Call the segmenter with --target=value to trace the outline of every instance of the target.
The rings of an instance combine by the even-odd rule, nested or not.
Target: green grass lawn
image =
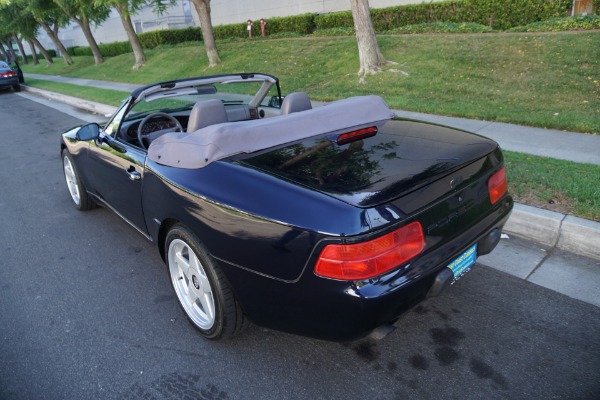
[[[509,187],[509,191],[516,201],[527,204],[564,213],[568,213],[584,218],[600,221],[600,166],[589,164],[584,164],[513,152],[504,151]]]
[[[25,84],[34,87],[50,91],[98,102],[104,104],[119,106],[122,100],[126,99],[129,93],[125,92],[74,85],[48,81],[39,79],[27,78]]]
[[[400,64],[389,68],[406,71],[409,76],[390,71],[368,77],[366,85],[360,85],[357,78],[358,62],[356,41],[353,37],[276,39],[270,40],[230,40],[217,42],[223,63],[215,68],[208,68],[202,43],[189,43],[145,51],[149,62],[139,71],[132,71],[133,55],[129,54],[108,58],[103,65],[94,65],[92,57],[75,57],[75,65],[67,66],[58,58],[52,67],[24,65],[25,73],[30,72],[144,84],[164,80],[228,72],[264,72],[280,77],[283,93],[304,90],[315,100],[333,100],[355,95],[380,94],[391,107],[407,110],[591,133],[600,133],[600,32],[566,32],[562,33],[497,33],[457,35],[418,35],[380,36],[378,40],[385,57]]]

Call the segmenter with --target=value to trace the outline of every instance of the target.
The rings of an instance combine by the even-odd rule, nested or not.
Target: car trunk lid
[[[379,206],[427,187],[438,196],[462,184],[466,177],[456,172],[493,153],[499,147],[494,141],[477,135],[443,126],[409,120],[396,119],[388,122],[373,137],[363,138],[341,145],[337,144],[338,135],[323,135],[262,152],[239,160],[243,164],[295,183],[300,184],[355,206],[363,208],[371,208]],[[442,184],[438,181],[448,176]],[[467,174],[474,179],[476,174]]]

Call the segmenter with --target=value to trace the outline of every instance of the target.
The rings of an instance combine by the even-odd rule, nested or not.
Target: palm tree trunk
[[[9,61],[12,60],[17,60],[17,57],[12,46],[12,37],[9,36],[4,43],[5,43],[8,49]]]
[[[38,23],[44,30],[50,38],[55,45],[62,56],[64,60],[67,65],[72,65],[73,61],[66,49],[56,34],[43,20],[36,18],[36,20]]]
[[[39,49],[45,59],[47,63],[47,65],[49,65],[53,64],[53,62],[52,58],[43,45],[34,37],[31,40],[35,46]]]
[[[209,63],[209,68],[217,65],[221,62],[216,45],[213,33],[212,23],[210,13],[211,13],[210,4],[210,0],[191,0],[193,3],[199,16],[204,44]]]
[[[377,42],[374,29],[372,22],[368,0],[351,0],[351,6],[359,52],[360,68],[358,74],[361,79],[361,83],[366,74],[373,74],[381,71],[381,67],[385,65],[387,61],[382,54]]]
[[[75,19],[75,20],[80,26],[88,43],[94,57],[95,64],[103,64],[103,58],[97,43],[91,31],[89,21],[85,20]]]
[[[31,39],[26,39],[27,42],[31,50],[32,56],[32,60],[34,65],[39,65],[39,61],[36,50],[35,45]]]
[[[99,64],[103,63],[103,58],[100,51],[97,43],[91,31],[90,22],[86,15],[83,15],[79,18],[68,10],[62,2],[54,0],[54,3],[68,16],[70,20],[78,24],[81,28],[88,43],[93,55],[95,60],[95,64]]]
[[[9,61],[9,56],[4,48],[5,44],[3,40],[0,40],[0,50],[2,54],[3,59],[7,61]]]
[[[15,34],[13,34],[13,38],[17,44],[19,48],[19,50],[23,60],[23,64],[28,64],[28,60],[26,56],[22,42],[20,38]]]
[[[134,70],[139,70],[145,62],[145,56],[141,44],[133,26],[130,16],[126,9],[122,7],[114,6],[119,14],[124,28],[126,32],[132,48],[134,54],[135,62],[134,66],[131,68]]]

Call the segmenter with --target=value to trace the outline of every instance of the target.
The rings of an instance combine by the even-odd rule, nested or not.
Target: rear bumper
[[[6,78],[0,78],[0,88],[4,88],[11,87],[19,85],[19,81],[18,77],[14,76],[16,77]]]
[[[477,243],[480,254],[489,253],[498,243],[501,229],[509,217],[514,202],[507,195],[489,215],[449,242],[418,257],[410,263],[382,276],[364,281],[347,282],[317,277],[309,267],[297,282],[291,283],[277,281],[238,269],[226,264],[222,265],[246,314],[252,321],[261,326],[317,338],[338,341],[352,340],[365,336],[381,325],[392,323],[403,313],[430,295],[437,295],[450,285],[446,266],[467,249]],[[435,287],[436,279],[444,281]]]

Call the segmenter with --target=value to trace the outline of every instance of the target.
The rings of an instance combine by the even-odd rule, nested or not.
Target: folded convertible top
[[[151,143],[148,150],[148,158],[160,164],[180,168],[191,169],[202,168],[217,160],[241,153],[249,153],[327,133],[335,133],[368,126],[380,126],[393,117],[393,113],[380,96],[362,96],[336,101],[314,109],[269,118],[245,121],[223,123],[209,126],[190,133],[184,132],[172,132],[163,135]]]

